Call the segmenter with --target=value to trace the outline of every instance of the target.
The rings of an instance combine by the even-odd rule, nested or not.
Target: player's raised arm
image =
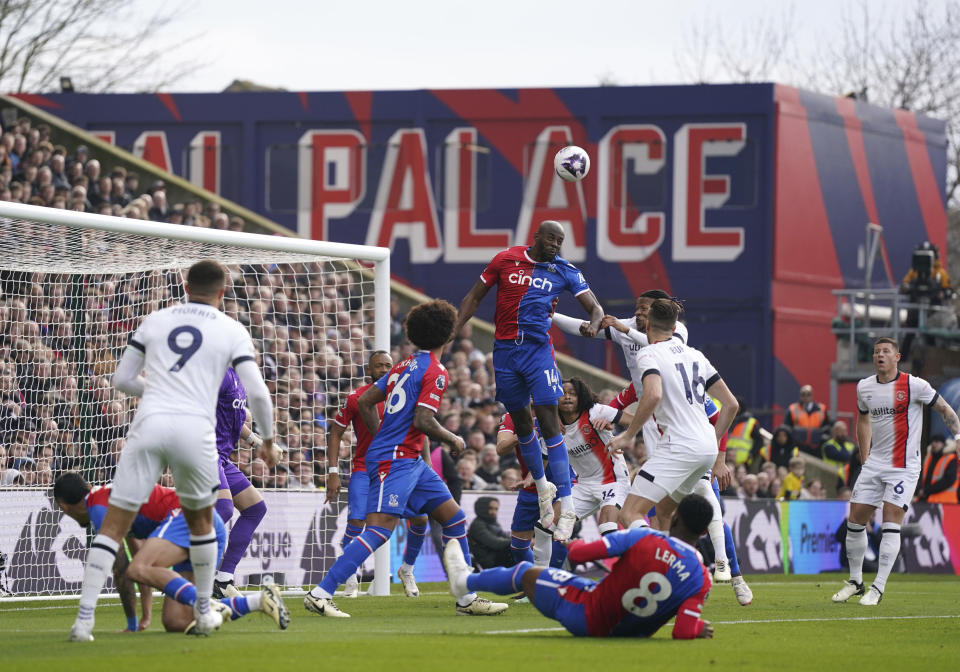
[[[601,325],[604,316],[604,312],[598,301],[592,291],[588,289],[589,290],[578,293],[576,297],[584,309],[590,316],[590,321],[589,326],[585,328],[581,328],[580,333],[588,337],[593,337],[600,333]]]
[[[375,436],[379,429],[380,423],[380,418],[377,409],[377,405],[386,399],[386,394],[385,389],[387,376],[386,375],[368,388],[357,400],[358,407],[361,418],[371,435]]]
[[[482,299],[486,296],[491,286],[485,283],[481,275],[481,279],[476,281],[474,285],[461,301],[458,311],[458,316],[454,331],[454,335],[458,334],[462,328],[473,316]]]
[[[629,338],[635,343],[643,348],[650,343],[647,336],[636,329],[630,327],[614,316],[609,315],[605,315],[601,322],[601,329],[605,330],[609,328],[615,329]]]
[[[590,323],[581,319],[571,317],[561,313],[554,313],[552,317],[552,323],[558,327],[563,332],[575,335],[584,335],[583,331],[589,327]],[[601,330],[593,334],[593,338],[602,338],[605,336]]]
[[[568,547],[570,563],[581,564],[604,558],[616,557],[623,554],[644,536],[651,533],[649,529],[634,528],[610,533],[598,540],[591,542],[586,542],[579,540],[571,542]]]

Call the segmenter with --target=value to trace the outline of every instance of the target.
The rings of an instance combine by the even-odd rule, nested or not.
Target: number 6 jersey
[[[215,424],[218,393],[227,368],[249,360],[256,362],[256,354],[251,339],[243,326],[213,306],[203,303],[191,302],[172,306],[150,313],[131,336],[127,345],[143,354],[145,378],[142,398],[137,409],[138,419],[153,414],[193,415],[209,418],[211,425]]]
[[[715,432],[704,412],[705,390],[720,379],[718,372],[701,352],[682,343],[677,338],[645,346],[637,356],[637,365],[641,383],[648,375],[657,374],[662,378],[662,397],[653,414],[662,434],[656,446],[692,453],[716,453],[718,446]]]

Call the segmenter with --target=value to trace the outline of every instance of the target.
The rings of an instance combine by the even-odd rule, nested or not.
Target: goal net
[[[129,336],[148,313],[185,299],[184,278],[188,266],[203,258],[217,259],[230,271],[222,309],[247,327],[258,350],[260,364],[276,408],[276,442],[287,449],[279,465],[271,470],[253,456],[253,447],[241,441],[231,458],[256,486],[263,489],[268,511],[236,571],[237,585],[258,584],[268,574],[275,582],[295,589],[317,582],[337,557],[346,517],[346,494],[331,502],[318,490],[326,473],[326,428],[347,395],[364,382],[364,365],[373,349],[389,349],[389,253],[388,249],[204,229],[102,216],[0,202],[0,599],[77,596],[90,533],[61,512],[52,500],[52,484],[60,473],[77,470],[95,485],[111,482],[138,401],[115,390],[110,381]],[[388,592],[389,557],[374,582],[380,592]],[[339,468],[349,475],[349,454],[342,448]],[[168,472],[160,482],[175,487]]]

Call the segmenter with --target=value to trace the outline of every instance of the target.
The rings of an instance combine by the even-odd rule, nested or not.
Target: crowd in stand
[[[147,313],[183,298],[180,272],[158,270],[134,274],[85,275],[81,288],[67,274],[0,271],[0,485],[50,485],[59,471],[82,468],[95,484],[110,481],[137,401],[115,392],[109,381],[130,333]],[[325,454],[327,426],[348,393],[363,383],[365,356],[372,350],[373,298],[360,294],[356,275],[345,267],[320,262],[312,264],[230,267],[231,282],[224,301],[224,311],[250,328],[277,410],[277,443],[286,449],[282,462],[272,469],[253,456],[251,446],[241,443],[233,457],[256,487],[310,489],[322,487],[327,467]],[[50,128],[23,118],[0,136],[0,200],[202,227],[243,231],[244,221],[220,211],[218,204],[195,201],[169,203],[162,180],[142,189],[138,175],[119,166],[107,169],[81,145],[72,152],[50,142]],[[806,385],[769,444],[760,438],[759,425],[745,410],[733,422],[728,458],[735,479],[724,495],[747,498],[824,498],[826,489],[820,478],[804,478],[803,452],[836,466],[838,496],[847,496],[858,467],[858,453],[843,422],[832,423]],[[492,355],[475,347],[468,324],[443,354],[451,379],[437,417],[443,426],[464,438],[467,448],[455,460],[444,446],[430,446],[430,459],[457,497],[464,491],[515,490],[521,485],[521,472],[514,456],[496,454],[497,433],[504,407],[496,401]],[[413,351],[403,336],[403,316],[396,300],[391,305],[391,355],[396,363]],[[624,456],[634,473],[645,460],[641,435]],[[340,471],[348,474],[352,438],[348,431],[342,444]],[[621,390],[598,390],[601,402],[610,402]]]

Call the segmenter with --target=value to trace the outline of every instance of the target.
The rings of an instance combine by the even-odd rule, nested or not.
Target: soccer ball
[[[556,174],[562,179],[569,182],[575,182],[584,178],[590,170],[590,158],[586,151],[578,146],[571,145],[563,148],[557,152],[554,159],[554,163]]]

